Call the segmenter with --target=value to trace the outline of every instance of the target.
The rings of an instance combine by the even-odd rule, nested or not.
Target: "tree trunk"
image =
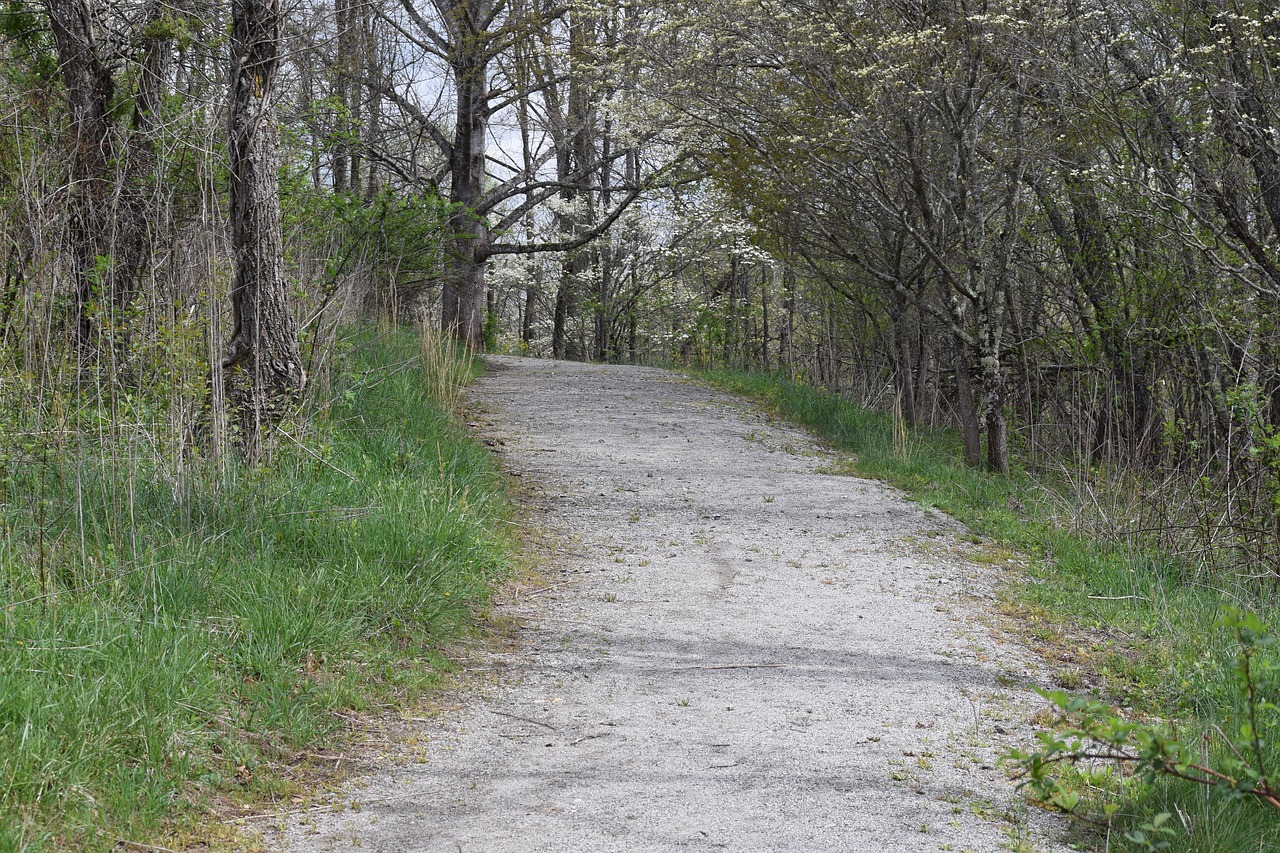
[[[372,151],[382,146],[382,130],[381,115],[382,107],[381,88],[372,81],[367,87],[366,95],[368,102],[365,121],[362,128],[365,150]],[[367,2],[364,6],[363,46],[364,56],[364,73],[370,81],[380,80],[383,72],[378,49],[378,35],[375,29],[373,4]],[[365,175],[364,205],[371,206],[380,189],[379,171],[376,160],[369,158],[366,164]]]
[[[638,358],[637,319],[633,307],[628,317],[628,354],[629,362],[633,364],[638,363]]]
[[[741,301],[741,283],[742,265],[736,256],[732,262],[727,284],[730,297],[729,305],[730,309],[725,322],[726,337],[725,352],[725,361],[728,366],[746,370],[743,355],[743,347],[741,319],[744,313],[749,312],[750,305],[742,306]]]
[[[784,307],[786,311],[786,324],[785,328],[786,346],[785,353],[788,378],[794,380],[796,376],[794,341],[796,297],[795,276],[792,265],[788,262],[784,269],[783,277],[784,297]]]
[[[332,187],[335,192],[347,191],[350,171],[350,139],[351,127],[349,107],[349,92],[351,88],[351,35],[354,13],[351,0],[335,0],[336,52],[333,85],[336,91],[331,160],[331,175]]]
[[[770,331],[769,320],[770,302],[768,286],[768,280],[772,273],[770,268],[766,266],[761,266],[761,282],[762,336],[761,351],[763,371],[771,372],[770,343]]]
[[[616,351],[613,330],[615,320],[611,303],[612,287],[612,265],[608,250],[600,252],[598,271],[598,286],[594,307],[594,326],[593,359],[599,362],[612,362],[616,360]]]
[[[917,399],[915,384],[915,368],[913,361],[915,341],[913,341],[907,299],[895,290],[891,295],[890,309],[892,313],[890,321],[893,328],[895,353],[893,361],[896,389],[896,396],[899,401],[904,421],[911,427],[918,426]]]
[[[917,347],[915,360],[916,370],[914,386],[916,392],[915,409],[918,424],[934,426],[934,412],[936,401],[936,394],[932,394],[933,384],[930,378],[933,363],[933,355],[929,346],[929,337],[921,322],[917,322],[915,333],[915,340]]]
[[[278,132],[272,102],[283,26],[280,0],[233,0],[231,89],[229,125],[230,215],[236,278],[231,292],[233,330],[223,363],[229,401],[241,431],[246,458],[253,463],[261,459],[264,433],[282,415],[282,407],[302,392],[305,381],[294,322],[289,311],[283,265],[283,248],[277,165]]]
[[[1003,385],[993,391],[984,391],[985,402],[984,406],[987,435],[987,468],[994,473],[1009,474],[1008,432],[1004,404]]]
[[[144,39],[144,53],[139,67],[132,119],[125,150],[124,186],[121,193],[121,205],[116,217],[117,245],[111,296],[116,310],[123,312],[136,296],[151,255],[148,243],[159,218],[153,207],[159,178],[155,142],[161,123],[160,115],[171,58],[172,40],[149,26],[151,31]],[[152,27],[159,23],[168,6],[161,2],[151,2],[147,14]]]
[[[451,221],[454,238],[454,274],[443,286],[441,320],[442,328],[468,347],[479,351],[483,346],[483,316],[485,304],[485,267],[490,237],[487,224],[477,210],[484,186],[486,134],[488,118],[487,63],[478,46],[475,54],[463,50],[454,60],[457,112],[453,148],[450,160],[451,181],[450,200],[455,211]]]
[[[94,48],[93,23],[89,4],[81,0],[45,0],[61,73],[64,82],[71,123],[69,138],[69,228],[75,267],[76,339],[83,349],[92,349],[94,333],[90,307],[98,271],[98,257],[110,256],[106,236],[109,230],[105,203],[110,196],[106,171],[114,153],[108,112],[115,90],[115,83],[110,70]]]
[[[127,134],[114,125],[111,115],[117,93],[116,80],[107,60],[100,52],[92,6],[82,0],[46,0],[45,4],[65,89],[71,124],[68,141],[68,210],[76,312],[76,340],[86,354],[98,349],[100,334],[114,330],[94,328],[93,304],[122,311],[132,301],[148,258],[147,237],[152,221],[145,206],[155,186],[154,137],[171,47],[158,24],[166,8],[156,0],[143,6],[144,36],[137,70],[131,124]]]
[[[982,415],[987,431],[987,466],[990,471],[1007,475],[1009,468],[1007,420],[1004,407],[1007,382],[1000,353],[1000,336],[984,313],[980,312],[979,342],[982,390]]]
[[[521,324],[521,340],[525,350],[529,349],[533,339],[534,313],[536,307],[537,285],[536,281],[526,285],[524,296],[525,296]]]
[[[553,355],[557,359],[581,360],[583,354],[578,344],[577,336],[573,334],[572,326],[577,314],[578,298],[575,281],[585,270],[585,254],[576,253],[564,264],[562,278],[557,290],[553,321]]]
[[[972,378],[966,344],[957,338],[953,338],[953,356],[957,391],[956,402],[956,412],[962,431],[966,462],[973,467],[981,466],[982,458],[980,429],[973,389]]]
[[[581,13],[571,11],[569,23],[569,61],[571,71],[568,82],[565,150],[557,151],[558,178],[567,184],[560,195],[571,211],[560,219],[561,230],[568,238],[577,237],[582,229],[591,227],[595,217],[589,168],[594,158],[594,133],[591,94],[582,69],[591,35]],[[553,344],[556,357],[577,360],[586,358],[585,341],[575,331],[581,293],[591,268],[591,254],[585,247],[566,253],[562,269],[562,277],[557,294]],[[580,199],[585,201],[585,212],[573,206]]]

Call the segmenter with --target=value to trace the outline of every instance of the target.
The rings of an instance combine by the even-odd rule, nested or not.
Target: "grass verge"
[[[880,479],[901,487],[917,501],[955,516],[990,544],[1032,557],[1026,572],[1009,583],[1003,607],[1005,626],[1039,649],[1057,669],[1060,686],[1073,692],[1102,696],[1132,719],[1173,719],[1185,729],[1208,733],[1201,744],[1206,762],[1231,748],[1213,732],[1238,732],[1242,723],[1242,698],[1235,672],[1238,648],[1234,635],[1220,627],[1222,604],[1242,604],[1274,623],[1277,608],[1271,591],[1229,579],[1206,577],[1175,557],[1137,541],[1117,542],[1072,529],[1070,515],[1078,503],[1068,482],[1021,471],[998,477],[965,465],[958,437],[946,431],[895,433],[893,419],[801,384],[770,375],[715,370],[700,375],[728,391],[757,400],[774,413],[805,426],[848,455],[848,472]],[[1280,850],[1280,812],[1220,790],[1165,778],[1145,785],[1130,773],[1104,769],[1067,775],[1086,806],[1099,815],[1115,807],[1108,832],[1083,829],[1077,843],[1111,851],[1167,850],[1171,853],[1255,853]],[[1264,762],[1280,770],[1280,721],[1263,742]]]
[[[179,480],[160,464],[82,440],[69,452],[34,452],[0,463],[0,852],[111,849],[122,840],[179,846],[203,838],[211,801],[272,802],[296,793],[291,770],[343,726],[335,711],[378,709],[419,697],[449,665],[441,648],[468,629],[506,563],[506,544],[499,533],[509,508],[488,453],[468,439],[428,395],[417,335],[363,331],[349,340],[334,382],[335,400],[319,427],[283,440],[273,462],[262,469],[223,471],[202,464]]]

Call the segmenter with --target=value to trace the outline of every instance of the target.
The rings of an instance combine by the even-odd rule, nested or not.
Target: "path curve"
[[[997,758],[1016,740],[1029,740],[1034,696],[1001,686],[1034,678],[1025,653],[998,641],[977,614],[991,595],[994,569],[965,560],[956,522],[917,507],[880,483],[822,472],[831,460],[811,438],[720,392],[666,371],[502,357],[471,391],[507,469],[534,487],[533,524],[553,530],[562,546],[549,572],[566,585],[523,606],[528,663],[519,676],[451,717],[427,725],[427,761],[389,769],[348,795],[361,809],[313,814],[289,827],[287,850],[471,851],[866,851],[870,853],[1007,850],[1016,836],[1029,842],[1019,850],[1058,850],[1043,833],[1057,827],[1047,816],[1022,808]]]

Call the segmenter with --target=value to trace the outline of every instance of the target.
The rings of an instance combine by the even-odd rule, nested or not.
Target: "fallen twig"
[[[520,603],[520,599],[526,596],[532,596],[562,588],[571,584],[576,583],[578,579],[573,579],[551,584],[546,586],[528,589],[521,589],[513,593],[513,600],[496,604],[493,606],[500,607],[513,606]]]
[[[587,740],[609,736],[611,732],[599,732],[585,735],[569,743],[570,746],[576,746]]]
[[[221,822],[228,824],[234,824],[252,821],[291,817],[297,815],[345,809],[345,804],[339,803],[329,803],[277,812],[257,814],[225,819]],[[371,805],[410,799],[422,796],[441,793],[436,790],[430,790],[356,801],[361,807]],[[155,850],[160,850],[164,853],[176,853],[176,851],[165,851],[161,848],[148,848]]]
[[[1150,601],[1146,596],[1134,595],[1108,596],[1089,595],[1087,599],[1094,600],[1116,601],[1123,600],[1133,600]]]
[[[784,668],[788,665],[780,663],[767,663],[765,664],[743,664],[721,665],[699,665],[665,668],[669,671],[676,672],[703,670],[759,669],[760,668]]]
[[[489,712],[493,714],[518,720],[545,727],[553,731],[557,730],[555,726],[545,722],[525,717],[518,715],[496,710],[489,708]]]
[[[150,845],[139,842],[117,837],[116,842],[132,848],[148,851],[152,851],[152,853],[178,853],[170,848],[160,846]]]

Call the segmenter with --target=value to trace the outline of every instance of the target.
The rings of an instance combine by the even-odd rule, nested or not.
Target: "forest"
[[[1280,827],[1280,715],[1273,621],[1280,582],[1280,10],[1255,0],[183,0],[0,0],[0,752],[30,756],[0,770],[0,850],[87,849],[158,822],[180,835],[169,804],[197,789],[228,797],[288,746],[325,736],[320,703],[411,680],[395,655],[434,659],[428,633],[466,618],[442,590],[477,591],[502,570],[499,482],[446,418],[460,353],[496,352],[709,371],[750,391],[742,372],[767,373],[886,417],[895,454],[935,445],[961,475],[999,484],[1001,525],[1038,517],[1124,561],[1125,589],[1099,589],[1082,573],[1070,580],[1086,624],[1125,624],[1156,649],[1146,679],[1116,677],[1150,717],[1201,720],[1208,757],[1198,760],[1120,726],[1102,705],[1061,703],[1081,731],[1169,781],[1126,837],[1134,850],[1161,849],[1181,787],[1218,789],[1249,839]],[[296,590],[287,570],[204,582],[198,567],[268,553],[285,567],[285,543],[314,556],[376,540],[381,560],[421,546],[451,567],[420,578],[425,609],[387,603],[377,578],[341,578],[314,567]],[[317,644],[294,637],[297,600],[331,598],[338,589],[350,607],[328,627],[333,669],[354,644],[376,637],[368,668],[319,687]],[[1063,811],[1084,811],[1078,794],[1043,776],[1048,766],[1083,749],[1063,738],[1028,760],[1036,796]],[[176,663],[162,672],[57,656],[65,648],[127,646]],[[154,729],[109,720],[105,695],[135,695],[135,716],[168,720]],[[106,790],[148,804],[98,835]],[[66,755],[63,744],[105,727],[119,737],[97,754]],[[423,542],[402,542],[401,521],[425,505],[435,515]],[[341,519],[323,543],[293,523],[310,512]],[[343,478],[344,474],[378,469],[377,498]],[[416,467],[447,480],[418,495],[410,482]],[[1024,543],[1049,562],[1062,549],[1030,533]],[[224,705],[182,691],[226,692],[226,677],[240,686]],[[442,390],[425,402],[397,383],[424,381]],[[214,647],[255,625],[263,642]],[[419,459],[397,423],[426,443],[433,451]],[[159,710],[157,681],[183,694]]]

